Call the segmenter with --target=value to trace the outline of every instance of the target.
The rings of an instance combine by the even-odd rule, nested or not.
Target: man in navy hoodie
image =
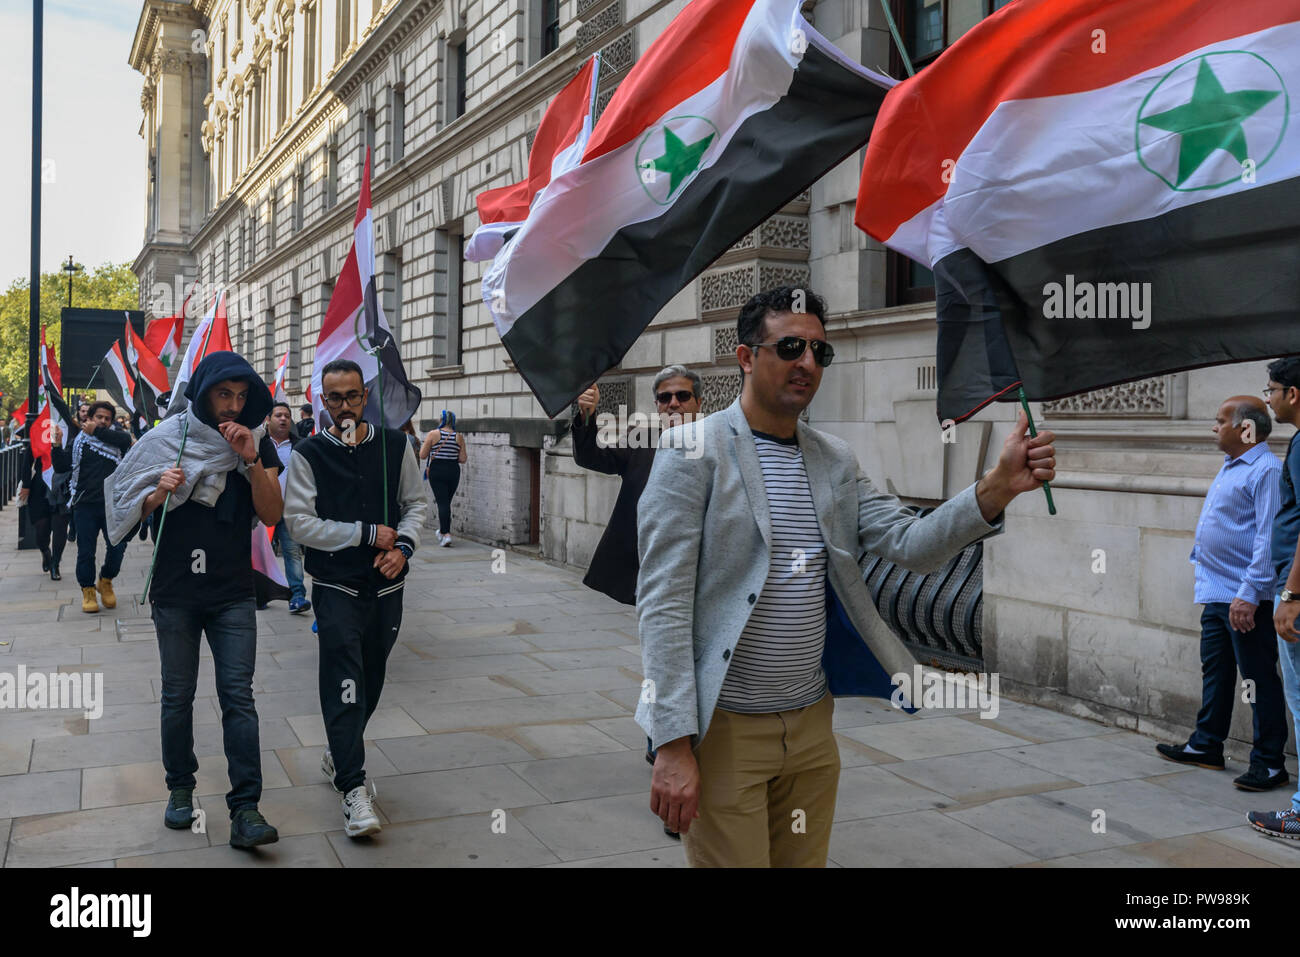
[[[206,635],[212,653],[231,790],[225,795],[231,818],[230,846],[244,848],[276,842],[279,834],[257,811],[262,786],[258,721],[252,691],[257,632],[251,546],[255,517],[271,528],[281,519],[282,503],[276,473],[280,462],[262,424],[272,407],[271,392],[249,364],[234,352],[212,352],[197,365],[185,393],[188,402],[184,459],[176,466],[176,427],[166,421],[140,438],[121,466],[121,482],[131,481],[130,490],[113,493],[111,505],[130,522],[138,505],[141,519],[163,506],[169,493],[174,493],[159,536],[150,598],[161,658],[162,757],[170,797],[163,821],[168,828],[191,828],[197,760],[193,749],[192,712],[198,674],[201,633]],[[141,481],[154,482],[156,486],[140,499]]]

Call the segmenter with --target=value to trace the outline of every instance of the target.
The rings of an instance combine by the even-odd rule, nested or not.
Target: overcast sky
[[[142,5],[138,0],[46,0],[44,7],[44,75],[43,158],[53,162],[54,182],[43,183],[41,270],[55,271],[70,253],[89,268],[107,261],[131,262],[142,247],[146,166],[144,141],[138,135],[142,119],[139,100],[144,80],[126,62]],[[7,147],[0,150],[0,174],[8,189],[6,228],[0,232],[0,289],[29,274],[30,205],[32,1],[0,0],[0,121]]]

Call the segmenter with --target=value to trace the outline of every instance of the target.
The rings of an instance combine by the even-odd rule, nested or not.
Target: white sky
[[[126,63],[142,4],[136,0],[46,0],[44,16],[43,158],[54,163],[55,182],[42,184],[41,270],[54,271],[71,254],[89,269],[106,261],[131,262],[139,251],[143,240],[146,167],[145,143],[137,134],[143,117],[138,103],[144,79]],[[0,107],[0,126],[8,143],[0,152],[0,182],[7,183],[6,228],[0,232],[0,289],[29,274],[30,204],[32,3],[28,0],[0,0]]]

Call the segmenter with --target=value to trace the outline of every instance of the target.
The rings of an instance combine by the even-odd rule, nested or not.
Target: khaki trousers
[[[696,751],[701,777],[700,815],[681,838],[691,867],[824,867],[827,859],[840,767],[838,748],[832,732],[833,699],[829,693],[816,704],[800,709],[760,714],[743,714],[716,709],[706,736]]]

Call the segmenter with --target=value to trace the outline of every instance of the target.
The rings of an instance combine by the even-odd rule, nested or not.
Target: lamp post
[[[72,308],[72,283],[74,274],[84,271],[84,267],[80,264],[75,263],[73,257],[69,255],[67,263],[63,264],[62,269],[68,276],[68,308]]]

